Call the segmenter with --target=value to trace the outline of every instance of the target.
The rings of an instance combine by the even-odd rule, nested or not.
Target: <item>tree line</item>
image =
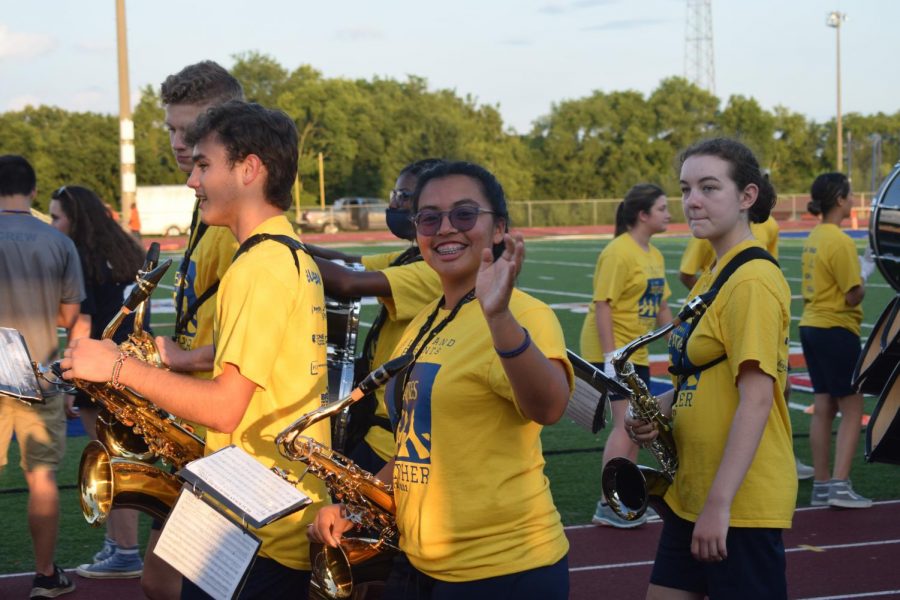
[[[327,201],[348,195],[387,197],[399,169],[411,161],[430,156],[476,161],[490,168],[502,182],[511,201],[621,197],[635,182],[656,182],[674,195],[678,188],[675,165],[679,152],[698,139],[719,135],[738,138],[753,148],[779,192],[804,193],[817,174],[835,168],[835,122],[818,123],[783,106],[766,111],[755,99],[738,95],[724,101],[679,77],[664,78],[648,96],[635,91],[596,91],[589,96],[557,102],[522,136],[505,127],[498,108],[446,89],[432,90],[422,77],[410,76],[405,80],[327,78],[308,64],[289,70],[269,56],[253,52],[236,55],[232,73],[243,83],[248,100],[284,110],[296,122],[300,135],[300,174],[302,203],[314,203],[318,195],[317,154],[324,154]],[[69,111],[41,105],[0,114],[0,153],[23,153],[35,166],[39,179],[39,206],[46,208],[50,192],[64,183],[91,187],[114,206],[118,206],[119,167],[117,116]],[[870,191],[873,179],[880,182],[900,156],[900,113],[844,116],[845,156],[856,191]],[[134,111],[137,180],[139,185],[180,184],[185,181],[170,152],[157,86],[146,86]]]

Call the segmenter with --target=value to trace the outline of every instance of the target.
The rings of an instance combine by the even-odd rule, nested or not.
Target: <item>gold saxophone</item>
[[[181,486],[177,477],[152,465],[157,459],[178,469],[204,454],[204,442],[177,422],[174,418],[129,388],[116,389],[109,383],[98,383],[75,379],[70,382],[78,389],[89,395],[102,407],[97,424],[98,441],[91,441],[83,452],[79,468],[79,477],[82,509],[87,522],[94,526],[104,524],[112,508],[135,508],[162,520],[174,504]],[[135,312],[134,330],[118,348],[126,355],[164,369],[155,341],[142,327],[146,302],[171,263],[171,259],[156,267],[152,248],[144,267],[138,274],[136,284],[120,310],[105,328],[102,337],[109,340],[129,313]],[[52,367],[60,375],[59,363]]]
[[[661,412],[658,399],[651,395],[645,383],[636,373],[633,364],[627,360],[638,349],[664,336],[685,321],[701,316],[708,307],[705,296],[697,296],[687,303],[672,322],[634,340],[615,353],[612,362],[618,379],[632,391],[628,399],[630,413],[637,419],[654,423],[658,432],[657,436],[647,448],[660,464],[660,470],[636,464],[623,457],[615,457],[604,466],[601,478],[602,491],[611,509],[623,519],[632,521],[641,517],[651,502],[661,498],[673,480],[678,466],[677,452],[672,429],[672,419]]]
[[[302,462],[307,465],[306,471],[323,480],[332,496],[344,505],[346,517],[371,534],[364,537],[343,537],[339,549],[312,543],[311,554],[313,558],[310,597],[314,599],[351,598],[354,584],[385,577],[393,554],[397,551],[399,534],[395,520],[395,507],[392,487],[356,465],[343,455],[301,433],[313,424],[341,413],[347,408],[381,386],[410,363],[411,355],[404,355],[385,364],[372,372],[345,398],[321,407],[302,416],[277,436],[275,441],[280,453],[289,460]]]

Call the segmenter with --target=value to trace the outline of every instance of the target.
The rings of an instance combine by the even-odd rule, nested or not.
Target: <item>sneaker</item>
[[[592,523],[596,525],[603,525],[610,526],[622,529],[629,529],[641,526],[647,521],[647,517],[646,513],[637,519],[632,521],[625,520],[615,513],[609,505],[602,502],[597,502],[597,507],[592,519]]]
[[[74,591],[75,585],[60,567],[54,564],[54,575],[48,576],[38,573],[34,576],[33,585],[30,594],[30,598],[34,599],[49,598],[55,598],[63,594]]]
[[[812,506],[823,506],[828,505],[830,486],[830,481],[826,481],[822,482],[818,481],[813,482],[810,504]]]
[[[804,480],[809,479],[814,477],[814,468],[802,462],[795,457],[797,476],[798,480]]]
[[[103,546],[100,551],[96,553],[93,557],[93,562],[96,563],[101,562],[105,560],[114,554],[117,546],[115,541],[105,537]]]
[[[832,507],[847,508],[868,508],[872,506],[872,500],[864,497],[855,492],[852,488],[850,480],[834,480],[831,484],[829,492],[827,504]]]
[[[129,578],[136,578],[142,576],[142,569],[143,565],[140,557],[137,553],[125,554],[121,552],[116,552],[105,560],[91,564],[85,564],[81,565],[76,569],[76,573],[80,576],[87,578],[107,579],[116,578],[122,579]]]
[[[645,512],[644,517],[646,518],[646,522],[650,522],[661,521],[662,519],[654,509],[650,507],[648,507]]]

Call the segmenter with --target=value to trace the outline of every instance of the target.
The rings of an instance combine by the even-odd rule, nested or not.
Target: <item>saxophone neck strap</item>
[[[300,265],[296,253],[299,249],[309,254],[309,252],[303,243],[286,235],[261,233],[250,237],[240,245],[233,258],[232,263],[242,254],[263,241],[270,240],[283,244],[290,249],[298,275],[300,271]],[[218,279],[190,304],[186,312],[178,317],[176,324],[176,336],[186,330],[187,325],[194,317],[201,306],[217,293],[220,283]],[[203,233],[198,230],[198,238]],[[189,256],[190,250],[185,256]],[[177,302],[175,306],[181,306]]]
[[[707,307],[711,306],[719,291],[734,272],[746,263],[753,260],[767,260],[780,268],[779,264],[769,252],[762,248],[753,246],[743,250],[724,266],[717,276],[709,290],[701,295]],[[676,388],[676,394],[688,376],[694,375],[712,367],[726,359],[727,355],[723,355],[700,366],[685,365],[687,343],[700,321],[703,315],[701,315],[692,319],[686,334],[682,341],[679,354],[679,364],[670,366],[668,371],[679,378]]]
[[[187,284],[187,278],[191,257],[209,226],[199,220],[199,200],[196,200],[190,226],[190,233],[188,246],[178,267],[176,281],[178,286],[175,299],[176,319],[175,333],[173,339],[177,340],[178,336],[185,331],[187,323],[192,319],[200,305],[199,298],[192,303],[193,311],[190,306],[185,314],[183,307],[185,288]],[[217,289],[218,281],[213,285]],[[215,289],[210,295],[215,294]]]
[[[269,240],[277,242],[287,247],[291,252],[298,275],[300,271],[300,264],[296,252],[301,251],[311,255],[306,246],[298,240],[287,235],[260,233],[252,236],[247,239],[240,245],[233,258],[232,262],[236,261],[238,257],[260,243]]]

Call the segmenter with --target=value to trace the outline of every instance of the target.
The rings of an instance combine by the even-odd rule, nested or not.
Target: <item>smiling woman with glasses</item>
[[[388,384],[385,396],[397,436],[395,456],[378,476],[393,484],[400,544],[413,568],[394,570],[383,595],[390,598],[500,597],[559,600],[568,597],[568,544],[544,474],[540,438],[541,426],[557,422],[564,412],[574,382],[561,327],[550,307],[514,287],[524,256],[522,236],[508,234],[508,217],[503,189],[491,173],[476,164],[444,163],[422,174],[413,197],[417,243],[425,261],[439,276],[443,294],[412,319],[393,355],[411,354],[413,363]],[[332,546],[351,524],[340,517],[340,506],[322,509],[309,535]]]

